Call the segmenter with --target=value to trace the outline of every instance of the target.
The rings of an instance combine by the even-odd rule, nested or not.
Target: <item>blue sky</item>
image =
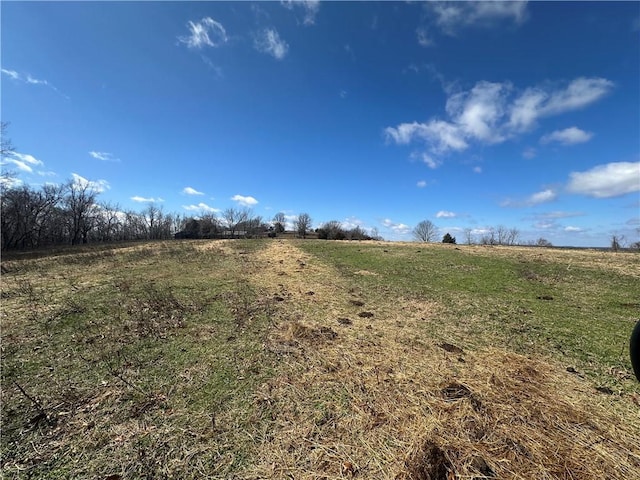
[[[520,229],[523,241],[544,237],[556,245],[607,246],[612,233],[625,235],[628,241],[640,240],[640,4],[634,2],[401,3],[397,2],[4,2],[1,6],[2,120],[11,122],[9,132],[17,153],[4,161],[3,169],[17,171],[20,181],[35,185],[72,179],[93,181],[102,199],[138,212],[153,200],[166,211],[193,215],[244,206],[269,220],[278,210],[292,216],[307,211],[316,225],[333,219],[379,231],[387,240],[411,240],[410,230],[424,218],[461,240],[466,227],[479,234],[498,224]]]

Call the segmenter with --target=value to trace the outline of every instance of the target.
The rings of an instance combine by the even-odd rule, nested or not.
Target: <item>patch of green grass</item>
[[[534,353],[547,355],[596,377],[595,380],[629,390],[637,387],[631,380],[612,377],[608,372],[613,367],[631,372],[628,350],[629,335],[640,313],[639,304],[638,274],[624,274],[617,270],[585,266],[573,267],[560,257],[534,250],[527,254],[515,249],[512,254],[493,255],[491,248],[478,253],[467,247],[454,248],[450,246],[412,244],[408,245],[319,242],[298,242],[302,249],[336,268],[370,298],[392,303],[399,298],[413,298],[436,302],[445,308],[436,321],[425,324],[435,336],[446,326],[461,345],[477,347],[491,345],[512,349],[519,353]],[[614,262],[634,262],[636,257],[611,254]],[[361,275],[363,270],[374,275]]]
[[[11,272],[3,276],[2,403],[2,473],[7,478],[104,478],[111,474],[129,478],[226,478],[248,464],[254,446],[252,435],[267,428],[254,400],[254,390],[273,373],[273,360],[262,347],[271,312],[262,295],[246,281],[254,266],[250,257],[232,252],[261,249],[259,242],[232,244],[231,253],[214,243],[184,241],[143,244],[127,249],[101,250],[14,260]]]

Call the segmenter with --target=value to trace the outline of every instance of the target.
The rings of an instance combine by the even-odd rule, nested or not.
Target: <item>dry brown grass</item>
[[[640,478],[640,417],[638,406],[627,397],[605,396],[596,392],[593,385],[548,359],[525,356],[494,348],[470,350],[464,345],[456,345],[462,352],[427,337],[421,323],[436,323],[441,306],[434,302],[368,299],[335,271],[300,250],[291,242],[275,241],[258,255],[263,267],[251,279],[259,287],[278,297],[278,321],[265,346],[280,358],[279,373],[261,387],[254,401],[271,421],[271,429],[260,441],[257,463],[246,472],[245,478],[337,479],[351,477],[413,479],[530,478],[621,479]],[[602,260],[603,268],[618,268]],[[358,316],[366,310],[374,316]],[[446,329],[438,337],[448,338]],[[567,261],[579,262],[568,254]]]

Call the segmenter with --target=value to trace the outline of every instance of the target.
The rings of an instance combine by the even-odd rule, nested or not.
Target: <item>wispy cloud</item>
[[[620,196],[630,193],[640,191],[640,162],[619,162],[600,165],[583,172],[572,172],[569,176],[569,181],[567,185],[567,191],[571,193],[584,195],[596,198],[606,198]]]
[[[6,165],[10,164],[15,166],[20,172],[33,173],[33,166],[40,166],[44,165],[43,162],[37,159],[31,155],[15,152],[11,152],[9,157],[4,159],[1,164]]]
[[[205,17],[196,22],[190,21],[187,24],[189,31],[189,35],[178,37],[179,42],[184,43],[188,48],[201,49],[204,47],[219,47],[228,41],[228,37],[225,29],[223,25],[210,17]]]
[[[526,89],[514,102],[510,110],[510,117],[508,127],[516,131],[525,131],[534,127],[540,118],[559,114],[583,108],[599,100],[611,91],[614,85],[612,81],[602,78],[588,78],[580,77],[569,83],[566,88],[552,90],[542,87],[531,87]]]
[[[204,195],[204,193],[197,190],[189,186],[183,189],[182,193],[189,195]]]
[[[520,25],[527,19],[527,1],[478,1],[476,2],[427,2],[426,7],[435,18],[435,24],[445,33],[449,35],[455,35],[460,29],[468,27],[491,27],[499,22],[508,21]]]
[[[267,28],[256,34],[254,41],[254,47],[257,51],[271,55],[278,60],[282,60],[287,55],[289,47],[287,43],[281,38],[276,30],[272,28]]]
[[[586,215],[582,212],[555,211],[550,211],[552,212],[538,213],[534,214],[531,218],[538,220],[542,220],[559,219],[577,217]]]
[[[134,196],[130,199],[136,202],[143,203],[151,203],[162,202],[165,200],[159,197],[150,197]]]
[[[48,87],[68,100],[70,98],[61,92],[53,85],[49,81],[42,79],[38,79],[27,73],[21,73],[14,70],[5,69],[0,69],[1,73],[7,76],[15,81],[24,83],[32,85],[39,85]]]
[[[194,205],[196,204],[188,205],[183,205],[183,208],[188,211],[196,211],[210,213],[219,213],[221,210],[217,208],[212,207],[203,202],[198,203],[200,204]]]
[[[3,69],[1,69],[1,72],[14,80],[20,80],[20,74],[17,72],[13,70]]]
[[[587,142],[593,137],[593,133],[584,131],[576,127],[571,127],[563,130],[557,130],[551,133],[545,135],[540,139],[540,143],[545,144],[556,142],[565,145],[570,145]]]
[[[414,160],[418,160],[426,164],[429,168],[434,169],[438,168],[442,162],[435,158],[431,155],[425,152],[412,152],[409,157]]]
[[[483,172],[482,167],[478,166],[476,166],[473,168],[473,172],[479,174]]]
[[[90,150],[89,155],[93,158],[102,161],[118,162],[121,160],[119,159],[114,157],[113,154],[107,152],[91,151]]]
[[[102,179],[93,181],[94,180],[89,180],[75,173],[72,173],[72,181],[73,185],[93,191],[97,193],[101,193],[106,190],[110,189],[110,185],[108,181]]]
[[[429,35],[427,28],[423,26],[421,26],[416,29],[416,37],[419,45],[423,47],[429,47],[435,44]]]
[[[320,8],[320,0],[281,0],[281,5],[282,5],[289,10],[296,8],[303,12],[303,25],[315,25],[315,20]]]
[[[523,200],[518,201],[518,200],[507,199],[500,204],[503,207],[529,207],[552,201],[557,198],[557,192],[553,189],[549,188],[533,194]]]
[[[425,180],[421,180],[417,182],[417,187],[419,188],[423,188],[427,186],[427,182]]]
[[[436,213],[436,218],[454,218],[458,216],[456,213],[450,211],[446,211],[442,210]]]
[[[583,229],[579,227],[573,226],[566,226],[564,229],[565,232],[569,232],[574,233],[583,231]]]
[[[254,197],[250,196],[235,195],[230,199],[240,204],[241,205],[249,207],[253,206],[259,203]]]
[[[540,118],[558,114],[585,107],[600,99],[614,87],[612,82],[602,78],[578,78],[562,88],[539,87],[529,88],[520,93],[509,82],[497,83],[483,81],[479,82],[470,90],[449,94],[445,107],[449,120],[433,118],[425,122],[402,123],[394,127],[387,127],[384,131],[387,140],[400,145],[407,145],[416,142],[426,146],[426,155],[434,161],[426,162],[431,166],[440,164],[433,157],[441,156],[453,152],[461,152],[467,149],[474,143],[485,145],[501,143],[535,127]],[[578,140],[580,133],[571,129],[557,135],[567,141]],[[525,154],[533,156],[534,150],[525,150]]]
[[[532,147],[528,147],[523,151],[522,156],[527,159],[532,159],[536,157],[537,153],[536,149]]]

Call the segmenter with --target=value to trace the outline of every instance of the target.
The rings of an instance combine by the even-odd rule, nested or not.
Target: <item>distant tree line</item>
[[[469,245],[475,244],[486,245],[508,245],[506,246],[520,245],[520,231],[516,228],[511,228],[501,225],[496,227],[492,227],[483,230],[481,234],[474,234],[474,230],[467,228],[463,230],[465,243]],[[438,236],[438,227],[428,220],[425,220],[418,223],[412,232],[414,239],[421,242],[433,242],[437,240]],[[527,245],[532,246],[552,247],[552,243],[542,237],[535,241],[528,242]],[[442,243],[449,243],[453,244],[457,243],[456,238],[447,232],[442,238]]]
[[[73,245],[100,242],[108,242],[130,240],[166,239],[172,237],[173,233],[185,221],[181,216],[164,213],[161,207],[151,204],[141,212],[123,211],[118,206],[98,201],[99,192],[91,182],[72,180],[59,185],[47,184],[37,189],[27,185],[16,185],[4,176],[1,188],[1,203],[2,213],[0,220],[2,250],[40,248],[56,245],[69,244]]]

